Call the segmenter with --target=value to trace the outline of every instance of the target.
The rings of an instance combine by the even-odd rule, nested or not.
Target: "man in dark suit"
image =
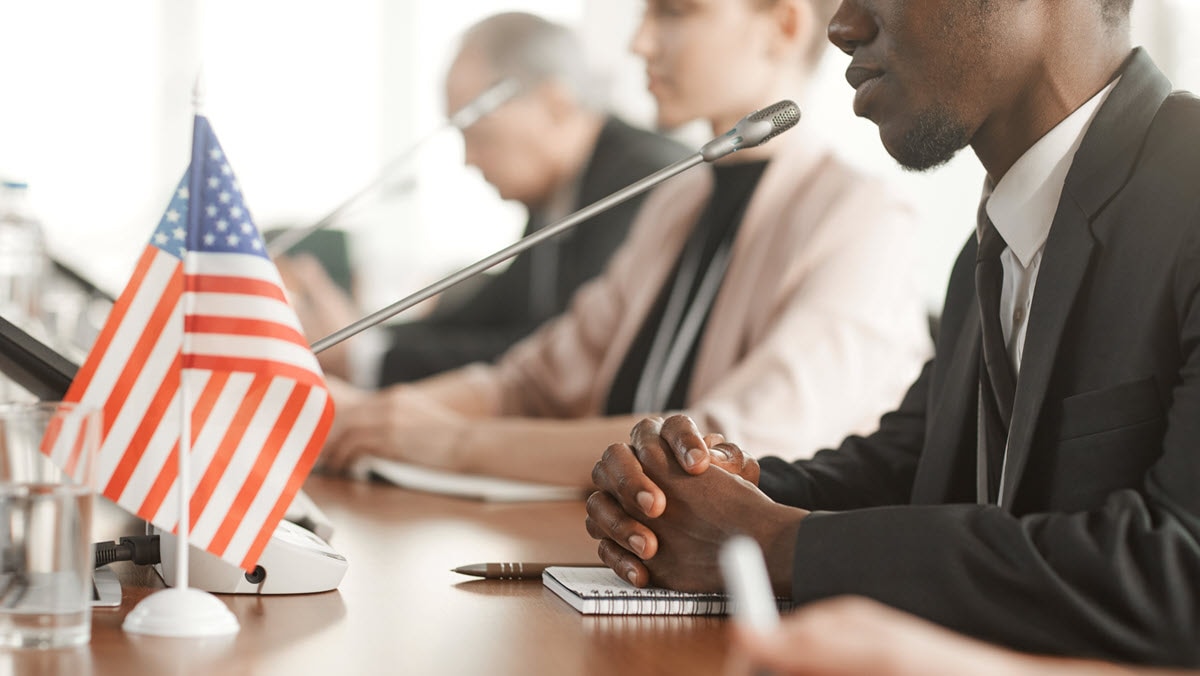
[[[520,202],[530,212],[524,235],[528,235],[686,156],[685,147],[664,137],[631,126],[603,112],[579,40],[566,28],[530,14],[513,12],[488,17],[467,30],[445,81],[447,110],[459,110],[498,82],[510,77],[521,85],[521,93],[467,128],[463,133],[466,162],[478,169],[504,199]],[[325,371],[364,386],[381,386],[415,380],[476,361],[490,361],[549,319],[562,313],[576,289],[601,271],[626,234],[641,201],[638,196],[516,257],[501,273],[479,277],[445,293],[428,317],[351,341],[319,355]],[[348,303],[318,276],[319,271],[311,267],[289,277],[292,286],[302,286],[304,298],[316,306],[302,317],[307,333],[320,338],[357,318],[357,313],[342,310]]]
[[[1130,49],[1128,0],[926,0],[844,0],[828,31],[833,42],[853,57],[846,77],[856,87],[855,112],[878,123],[883,144],[901,163],[916,169],[937,165],[969,143],[989,173],[977,226],[951,273],[935,354],[896,411],[883,417],[878,431],[791,465],[773,457],[757,462],[717,436],[704,437],[686,417],[642,421],[628,444],[611,445],[592,474],[600,490],[589,499],[587,525],[605,562],[627,580],[686,589],[719,589],[715,550],[732,532],[747,532],[762,544],[776,593],[801,603],[846,593],[865,595],[971,635],[1024,650],[1163,664],[1200,666],[1200,189],[1200,99],[1172,88],[1144,51]]]

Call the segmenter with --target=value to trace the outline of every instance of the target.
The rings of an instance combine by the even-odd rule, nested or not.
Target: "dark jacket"
[[[885,416],[878,432],[796,464],[764,458],[761,488],[782,503],[819,511],[801,524],[795,549],[794,598],[801,602],[844,593],[864,594],[978,637],[1025,650],[1182,665],[1200,666],[1200,98],[1170,91],[1170,84],[1145,53],[1137,49],[1083,139],[1065,184],[1045,248],[1029,318],[999,506],[974,504],[980,321],[974,286],[975,238],[968,242],[952,271],[935,355],[896,411]]]
[[[436,309],[427,319],[392,327],[392,347],[387,351],[380,372],[380,386],[413,380],[476,361],[491,361],[548,319],[563,313],[576,289],[601,271],[616,248],[623,241],[641,201],[641,195],[619,205],[517,256],[506,270],[487,278],[473,294],[449,307]],[[574,209],[582,208],[686,156],[684,147],[662,136],[630,126],[612,117],[604,124],[579,183]],[[532,215],[525,229],[525,236],[548,224]],[[551,286],[541,280],[554,280]]]

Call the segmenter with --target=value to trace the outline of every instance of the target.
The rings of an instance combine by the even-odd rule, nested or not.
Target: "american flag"
[[[190,431],[190,543],[250,571],[310,470],[333,422],[333,405],[316,359],[306,344],[297,319],[285,297],[281,279],[244,204],[238,183],[206,118],[196,116],[192,162],[96,342],[65,398],[103,408],[103,441],[95,463],[95,482],[106,497],[165,530],[176,531],[179,523],[177,454],[184,428],[181,412],[186,406]]]

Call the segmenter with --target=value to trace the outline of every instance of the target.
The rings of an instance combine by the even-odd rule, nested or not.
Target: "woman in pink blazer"
[[[657,189],[644,204],[627,239],[603,274],[576,293],[569,311],[546,324],[491,365],[473,365],[371,394],[343,387],[334,391],[339,412],[322,458],[328,469],[346,468],[361,455],[380,456],[458,471],[589,487],[591,468],[609,442],[626,438],[634,423],[648,414],[685,411],[704,429],[715,430],[758,452],[798,456],[875,427],[880,414],[894,407],[930,352],[924,305],[912,279],[917,225],[911,207],[883,183],[849,167],[805,122],[766,144],[692,170]],[[825,26],[837,3],[828,0],[650,0],[631,48],[644,59],[661,126],[669,128],[701,118],[716,136],[748,113],[785,98],[798,99],[825,46]]]

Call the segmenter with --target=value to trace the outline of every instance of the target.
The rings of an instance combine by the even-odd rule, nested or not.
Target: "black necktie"
[[[1009,427],[1011,422],[1016,379],[1007,350],[1000,321],[1000,299],[1003,280],[1003,271],[999,256],[1007,245],[981,207],[980,214],[982,233],[977,253],[976,274],[976,287],[981,315],[982,355],[980,370],[980,426],[978,459],[980,472],[986,471],[987,502],[995,503],[997,499]]]

